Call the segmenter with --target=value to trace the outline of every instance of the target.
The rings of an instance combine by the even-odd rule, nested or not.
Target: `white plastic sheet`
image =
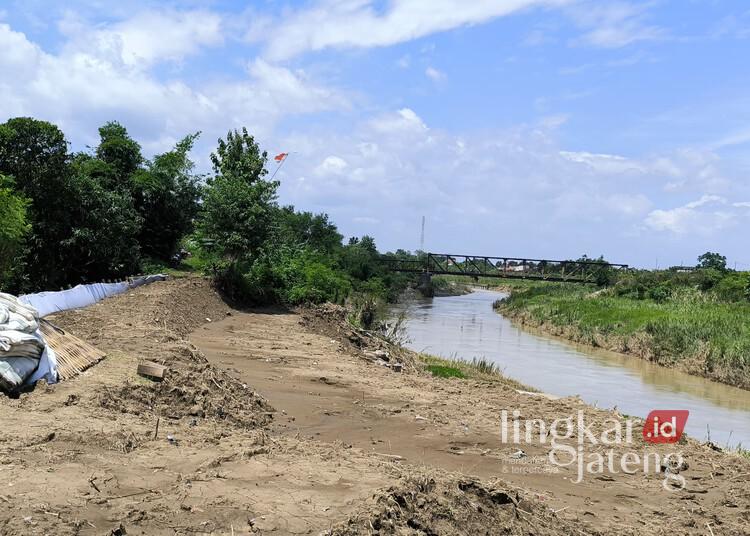
[[[167,276],[160,274],[137,277],[126,282],[82,284],[67,290],[52,292],[43,292],[25,295],[18,297],[21,301],[34,307],[39,313],[40,317],[67,310],[90,306],[104,299],[124,292],[132,288],[158,281],[164,281]]]
[[[62,311],[90,306],[107,297],[125,292],[130,287],[126,281],[119,283],[99,283],[83,285],[79,285],[70,289],[56,292],[43,292],[25,295],[18,297],[21,301],[34,307],[39,313],[40,317]]]

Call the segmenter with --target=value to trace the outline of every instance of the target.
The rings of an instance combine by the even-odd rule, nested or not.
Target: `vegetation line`
[[[634,271],[620,275],[612,285],[604,288],[571,284],[514,282],[507,283],[512,291],[510,296],[495,303],[495,308],[509,318],[576,342],[639,357],[667,367],[676,367],[693,374],[750,390],[750,274],[728,270],[723,257],[713,252],[701,256],[696,267],[657,271]]]

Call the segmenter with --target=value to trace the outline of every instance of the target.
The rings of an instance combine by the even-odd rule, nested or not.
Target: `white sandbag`
[[[49,345],[45,345],[45,348],[39,360],[37,368],[31,376],[26,380],[25,384],[33,384],[40,380],[44,380],[49,384],[58,383],[57,361],[57,357],[53,349]],[[42,337],[41,332],[38,337]]]
[[[0,387],[8,391],[15,391],[24,385],[28,385],[40,379],[45,379],[49,383],[57,383],[57,361],[54,352],[47,346],[39,329],[39,317],[37,311],[14,296],[0,293]]]

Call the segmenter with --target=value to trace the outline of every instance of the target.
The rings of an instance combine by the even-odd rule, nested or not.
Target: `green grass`
[[[513,389],[536,392],[535,389],[505,376],[495,363],[491,362],[484,358],[475,358],[470,361],[456,357],[450,358],[443,358],[421,353],[416,357],[425,365],[425,369],[435,377],[482,380],[502,383]]]
[[[426,370],[432,373],[432,375],[436,377],[447,378],[458,378],[463,379],[468,378],[459,368],[445,365],[439,365],[435,364],[433,365],[427,365]]]
[[[695,292],[685,292],[662,302],[618,296],[606,291],[596,292],[594,287],[546,283],[533,286],[514,292],[511,297],[496,304],[500,311],[511,316],[521,316],[535,324],[566,328],[566,333],[581,342],[594,344],[601,339],[627,341],[636,336],[649,347],[652,360],[660,364],[671,365],[689,359],[700,362],[705,375],[730,384],[750,387],[750,303],[744,302],[725,303]]]

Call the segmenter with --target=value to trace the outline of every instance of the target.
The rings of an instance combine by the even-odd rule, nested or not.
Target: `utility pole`
[[[420,243],[420,251],[424,251],[425,230],[425,216],[422,216],[421,228]]]

